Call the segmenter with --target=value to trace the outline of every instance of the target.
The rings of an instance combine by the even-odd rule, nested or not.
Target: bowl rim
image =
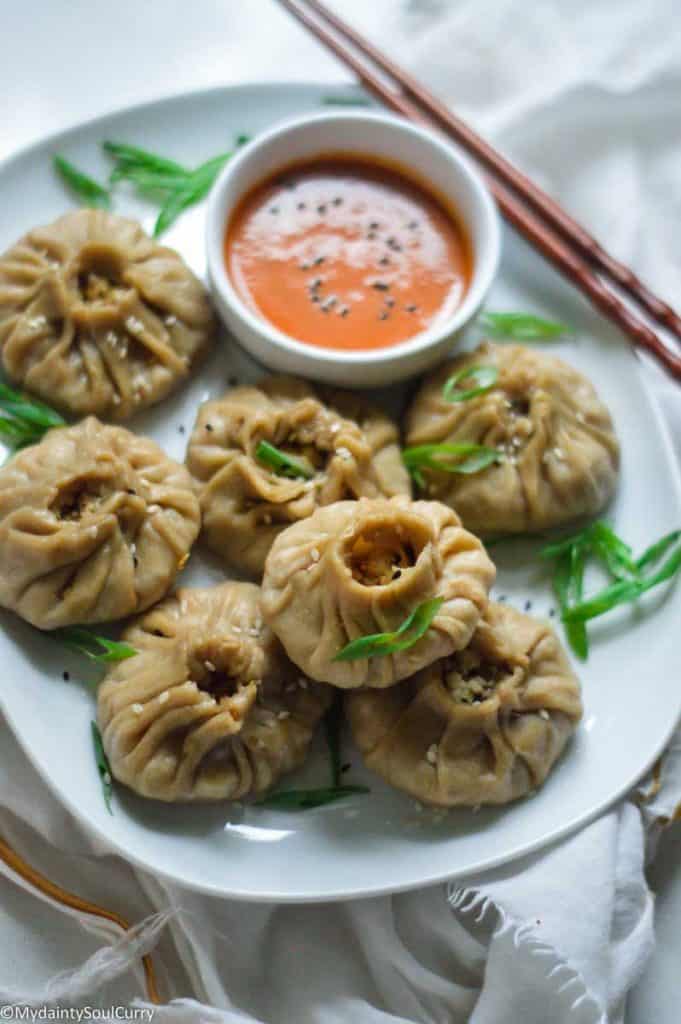
[[[501,254],[501,228],[499,211],[481,172],[459,146],[436,131],[387,112],[350,110],[334,112],[317,112],[282,120],[247,143],[229,160],[212,187],[209,197],[206,221],[206,263],[210,286],[235,317],[272,347],[313,364],[355,366],[388,364],[410,358],[438,345],[464,327],[477,311],[496,276]],[[230,278],[223,255],[224,230],[237,202],[225,209],[225,193],[231,180],[258,149],[287,134],[319,124],[363,123],[367,122],[383,125],[416,138],[423,145],[437,150],[473,192],[480,206],[485,242],[482,250],[474,253],[471,281],[462,301],[448,318],[398,343],[381,348],[350,350],[317,346],[295,339],[249,308],[238,293]],[[241,191],[239,198],[264,179],[254,175],[251,184]],[[357,154],[371,158],[370,150],[358,150]],[[399,171],[403,165],[397,154],[394,164]],[[291,166],[282,161],[281,169]],[[266,178],[277,175],[274,169]]]

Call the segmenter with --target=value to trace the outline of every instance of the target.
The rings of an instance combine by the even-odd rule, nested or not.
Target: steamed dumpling
[[[232,565],[252,575],[261,575],[268,551],[276,538],[286,526],[308,517],[318,508],[346,498],[390,496],[410,493],[409,477],[401,461],[397,428],[385,415],[355,396],[342,392],[315,390],[302,381],[287,377],[268,377],[255,386],[241,386],[228,391],[222,399],[206,402],[200,409],[187,451],[187,466],[198,482],[203,520],[203,535],[208,545]],[[292,479],[277,473],[255,457],[255,448],[264,439],[315,472],[311,479]]]
[[[200,511],[186,467],[173,462],[152,440],[135,435],[123,428],[104,425],[92,416],[75,426],[51,429],[39,443],[21,451],[0,469],[0,603],[42,629],[115,620],[144,609],[165,595],[187,557],[200,528]]]
[[[441,806],[503,804],[518,798],[542,784],[572,734],[582,714],[580,688],[562,646],[550,627],[505,605],[491,603],[468,648],[438,660],[407,680],[385,691],[367,690],[346,695],[345,708],[355,741],[368,767],[394,786],[424,802]]]
[[[503,460],[473,475],[459,475],[437,470],[422,471],[428,496],[453,506],[467,527],[482,536],[540,530],[598,513],[613,495],[618,479],[619,448],[610,414],[587,379],[560,359],[522,346],[484,343],[473,353],[465,354],[441,367],[425,380],[407,416],[407,446],[470,441],[502,450]],[[466,367],[490,366],[499,370],[496,384],[482,395],[458,402],[446,401],[442,389],[452,375]],[[461,383],[462,389],[476,386],[470,380]]]
[[[266,562],[263,584],[263,612],[291,658],[308,676],[344,688],[389,686],[435,660],[467,645],[483,613],[496,571],[478,539],[462,528],[456,513],[441,504],[397,498],[340,502],[318,510],[309,518],[286,529],[276,540]],[[445,599],[427,632],[412,647],[400,653],[347,662],[334,662],[333,657],[347,644],[358,637],[396,630],[422,602],[439,597]]]
[[[98,720],[114,777],[144,796],[169,801],[237,799],[249,794],[260,795],[304,760],[317,723],[331,702],[332,689],[300,679],[300,672],[292,666],[260,616],[258,587],[247,583],[230,582],[204,589],[179,589],[124,631],[123,639],[136,648],[138,654],[112,667],[98,690]]]
[[[66,214],[50,225],[32,229],[0,258],[0,359],[9,378],[64,412],[80,416],[91,414],[120,421],[161,400],[186,377],[199,353],[211,339],[215,324],[205,289],[176,252],[152,241],[135,221],[98,210],[81,210]]]

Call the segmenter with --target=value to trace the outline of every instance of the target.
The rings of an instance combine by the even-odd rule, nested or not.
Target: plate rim
[[[320,893],[267,890],[245,892],[207,883],[160,868],[127,848],[79,809],[77,798],[59,788],[42,767],[18,728],[5,693],[0,689],[0,705],[17,743],[58,803],[68,811],[85,833],[96,838],[131,865],[175,885],[210,896],[249,903],[312,904],[366,898],[409,891],[454,881],[458,878],[474,877],[543,849],[587,826],[607,812],[648,773],[668,743],[681,715],[681,691],[679,695],[678,714],[670,718],[662,740],[643,768],[629,774],[607,800],[575,820],[557,827],[534,842],[518,844],[502,853],[480,860],[475,868],[453,874],[439,870],[431,875],[408,879],[398,884],[346,887]],[[0,160],[0,178],[10,166],[41,150],[53,148],[74,135],[120,116],[150,113],[156,108],[186,101],[193,102],[242,91],[266,93],[281,90],[306,94],[312,91],[366,95],[357,83],[342,81],[273,79],[231,83],[169,93],[137,103],[116,106],[26,143]],[[677,507],[681,513],[681,468],[675,454],[670,426],[664,417],[661,405],[642,369],[643,360],[640,353],[620,339],[629,352],[641,392],[652,416],[656,436],[672,469],[670,481],[676,495]],[[368,97],[370,107],[377,105]]]

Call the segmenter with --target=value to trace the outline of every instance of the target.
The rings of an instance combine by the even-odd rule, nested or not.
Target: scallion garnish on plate
[[[496,449],[481,445],[466,442],[455,443],[427,444],[405,448],[402,452],[402,459],[412,477],[420,487],[424,487],[425,483],[421,470],[428,469],[461,474],[474,474],[503,459],[503,453]]]
[[[231,150],[210,159],[192,170],[175,161],[130,144],[108,140],[103,143],[104,151],[116,161],[110,177],[111,184],[124,180],[129,181],[143,194],[160,202],[161,207],[154,229],[154,237],[161,235],[177,218],[183,210],[205,198],[222,168],[233,154]],[[235,140],[237,147],[248,141],[248,136],[242,135]]]
[[[101,733],[94,719],[91,723],[91,732],[92,736],[94,753],[97,767],[101,782],[103,797],[109,814],[113,815],[112,804],[112,777],[110,765],[104,749]]]
[[[62,156],[57,154],[53,159],[54,168],[65,183],[79,198],[85,205],[100,208],[110,208],[111,199],[109,190],[92,178],[82,172]]]
[[[375,634],[359,637],[347,644],[334,656],[333,661],[349,661],[395,654],[410,648],[426,633],[444,602],[444,598],[433,598],[422,603],[408,616],[396,631]]]
[[[93,633],[86,628],[74,626],[61,628],[53,631],[49,634],[64,646],[85,656],[89,659],[100,664],[108,664],[122,661],[134,656],[139,652],[129,644],[111,640],[107,638]]]
[[[465,367],[449,377],[444,386],[442,394],[445,401],[455,403],[466,401],[483,394],[492,389],[498,379],[499,371],[495,366],[477,366]],[[470,382],[474,386],[466,388],[460,386]]]
[[[478,319],[481,326],[496,336],[513,338],[519,340],[533,340],[554,338],[571,332],[570,328],[560,322],[550,321],[531,314],[516,312],[483,312]]]
[[[541,557],[555,561],[554,584],[569,642],[576,654],[583,659],[588,655],[588,641],[586,623],[620,605],[633,602],[649,590],[670,579],[681,569],[681,530],[672,531],[649,546],[638,559],[634,558],[630,547],[604,521],[596,521],[575,535],[546,546],[541,553]],[[614,580],[591,597],[584,597],[583,582],[585,564],[588,557],[595,557]],[[660,566],[659,562],[668,555]]]
[[[27,397],[4,384],[0,383],[0,440],[12,449],[22,448],[40,441],[45,432],[53,427],[65,425],[65,420],[53,409],[35,399]]]
[[[295,478],[311,479],[314,475],[313,470],[294,459],[278,448],[266,441],[261,440],[256,447],[255,456],[260,462],[278,475]]]

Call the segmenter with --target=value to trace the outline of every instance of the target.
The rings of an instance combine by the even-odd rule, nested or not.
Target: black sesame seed
[[[128,488],[127,491],[128,494],[132,495],[136,495],[137,493],[134,489],[130,488]]]
[[[212,432],[213,430],[213,426],[210,424],[208,422],[205,426],[205,430],[209,432]]]
[[[181,424],[178,426],[178,430],[180,434],[184,434],[185,432],[185,428],[183,424]]]
[[[269,212],[273,215],[277,215],[279,212],[279,207],[277,206],[271,206]]]
[[[382,281],[375,281],[372,285],[373,288],[380,291],[388,291],[390,287],[389,283]]]
[[[389,316],[389,313],[385,310],[384,310],[379,313],[379,315],[378,319],[381,320],[387,320]]]
[[[139,561],[136,555],[133,555],[133,564],[135,568],[137,568],[139,564]]]
[[[68,671],[64,670],[62,674],[64,681],[69,681],[70,677],[70,675]]]
[[[377,221],[373,221],[369,224],[369,228],[374,231],[379,229],[380,225]]]
[[[333,200],[333,205],[336,206],[340,206],[343,202],[343,198],[341,197],[335,197]]]
[[[407,225],[409,230],[415,230],[418,226],[418,222],[416,221],[412,221]]]
[[[505,595],[499,595],[496,599],[498,603],[505,603],[507,600],[507,596]]]
[[[301,211],[305,209],[306,209],[306,203],[302,201],[301,201],[297,203],[297,209]]]
[[[345,306],[340,308],[338,312],[341,317],[346,317],[349,313],[349,307]]]
[[[386,296],[384,301],[387,306],[391,308],[395,305],[395,300],[394,298],[390,296]]]
[[[315,258],[313,265],[317,266],[322,265],[325,261],[325,257],[323,256],[319,256]]]
[[[556,609],[552,607],[552,608],[549,609],[549,617],[555,617],[556,613]]]
[[[322,277],[318,277],[313,279],[308,285],[309,289],[313,291],[317,289],[322,285],[323,281]]]
[[[383,266],[387,266],[390,265],[391,261],[389,257],[388,256],[384,256],[379,260],[379,264]]]
[[[366,236],[368,240],[375,240],[377,236],[375,232],[373,231],[369,231]]]
[[[345,773],[351,769],[351,767],[352,767],[350,763],[346,763],[341,766],[341,772]]]
[[[405,307],[406,311],[411,313],[416,312],[418,307],[414,304],[410,304]]]
[[[532,606],[532,602],[528,599],[525,603],[524,607],[524,611],[527,612],[531,611]]]
[[[311,294],[310,298],[313,303],[319,303],[321,300],[319,295],[312,293],[314,294]]]
[[[317,207],[317,212],[321,215],[325,214],[327,210],[327,208],[326,204],[319,204]]]

